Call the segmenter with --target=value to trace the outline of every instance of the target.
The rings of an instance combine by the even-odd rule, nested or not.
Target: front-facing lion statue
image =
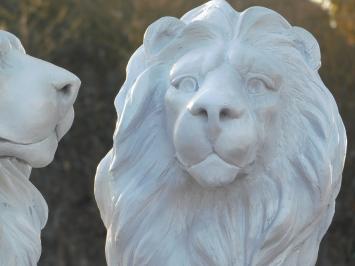
[[[80,80],[73,74],[61,68],[26,54],[19,40],[13,35],[4,31],[0,31],[0,167],[0,266],[36,266],[41,253],[41,246],[40,233],[46,222],[48,212],[46,202],[40,193],[29,180],[30,173],[32,167],[44,167],[52,161],[60,139],[64,136],[71,126],[74,116],[73,105],[80,86]]]
[[[209,2],[189,12],[180,19],[165,17],[152,24],[146,31],[143,44],[132,57],[127,68],[127,78],[115,101],[118,117],[113,148],[101,162],[96,175],[95,193],[104,223],[107,228],[106,255],[109,266],[148,265],[261,265],[308,266],[316,263],[319,244],[333,217],[335,200],[340,186],[346,147],[346,135],[334,98],[322,82],[317,72],[320,66],[320,49],[314,37],[304,29],[291,26],[281,15],[266,8],[254,7],[238,13],[226,1]]]

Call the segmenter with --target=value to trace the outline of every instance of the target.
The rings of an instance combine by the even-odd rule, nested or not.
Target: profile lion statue
[[[242,12],[235,11],[226,1],[216,0],[207,3],[185,14],[181,19],[165,17],[153,23],[146,31],[143,44],[134,54],[128,63],[126,80],[115,101],[118,117],[113,146],[98,167],[95,184],[95,194],[104,224],[107,228],[106,257],[109,266],[156,265],[287,265],[315,265],[320,242],[331,222],[334,212],[335,199],[339,191],[346,150],[346,137],[345,130],[334,99],[317,73],[321,63],[319,46],[314,37],[304,29],[292,26],[279,14],[264,7],[251,7]]]
[[[27,55],[19,40],[13,35],[5,31],[0,31],[0,167],[0,266],[30,266],[37,265],[41,252],[41,246],[40,233],[46,222],[48,212],[46,202],[40,193],[29,180],[31,167],[44,167],[52,161],[59,141],[71,127],[74,117],[73,104],[76,98],[81,81],[72,73],[42,60]]]

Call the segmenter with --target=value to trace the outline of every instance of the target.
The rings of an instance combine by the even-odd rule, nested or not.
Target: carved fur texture
[[[102,218],[107,229],[106,254],[108,266],[159,265],[269,265],[306,266],[315,264],[320,242],[331,222],[334,212],[335,199],[339,191],[346,149],[346,136],[343,124],[333,97],[321,80],[317,72],[320,65],[320,54],[318,44],[311,34],[300,28],[292,27],[282,16],[271,10],[260,7],[253,7],[239,13],[224,1],[211,1],[187,13],[182,19],[164,18],[151,25],[145,34],[144,43],[131,58],[127,68],[127,78],[115,101],[118,116],[113,148],[101,162],[96,175],[95,194]],[[219,187],[205,188],[194,180],[177,158],[177,152],[169,133],[169,118],[166,113],[165,97],[170,85],[169,74],[175,63],[190,51],[201,53],[207,58],[212,50],[203,48],[212,43],[222,47],[223,54],[219,56],[225,60],[232,53],[247,54],[251,48],[258,55],[252,59],[245,59],[250,64],[258,66],[270,61],[274,67],[273,78],[279,82],[279,101],[270,128],[264,127],[257,133],[264,142],[255,142],[257,150],[251,174],[238,178],[230,184]],[[238,139],[232,139],[230,145],[238,144]],[[196,134],[196,143],[204,137]],[[248,68],[240,70],[248,72]],[[265,74],[269,75],[266,67]]]
[[[37,265],[41,252],[41,244],[40,233],[47,220],[48,211],[46,202],[40,193],[29,180],[31,169],[29,165],[16,159],[0,159],[0,241],[0,266],[7,266],[32,265]]]

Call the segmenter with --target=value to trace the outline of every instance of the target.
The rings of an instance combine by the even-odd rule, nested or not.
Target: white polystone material
[[[315,264],[320,241],[328,228],[333,216],[335,200],[340,187],[346,148],[345,130],[334,99],[319,77],[318,72],[321,63],[319,47],[314,37],[304,29],[292,26],[279,14],[266,8],[254,7],[238,13],[224,0],[209,2],[189,12],[181,18],[165,17],[153,23],[146,31],[143,44],[132,57],[127,68],[127,78],[115,101],[118,117],[113,148],[101,162],[96,175],[95,194],[107,232],[106,253],[108,266],[173,265],[287,265],[307,266]]]
[[[64,136],[71,126],[74,118],[73,104],[76,98],[81,81],[73,74],[66,70],[26,54],[19,40],[13,35],[5,31],[0,31],[0,167],[0,266],[28,266],[37,265],[41,252],[41,246],[40,233],[46,222],[48,212],[46,202],[40,193],[29,180],[30,173],[32,167],[44,167],[52,161],[60,139]]]

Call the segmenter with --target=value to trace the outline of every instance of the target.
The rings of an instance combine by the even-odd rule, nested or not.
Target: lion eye
[[[259,95],[263,94],[268,91],[269,87],[266,83],[266,82],[259,78],[252,78],[248,81],[247,85],[247,89],[249,94],[254,95]]]
[[[194,92],[198,90],[198,82],[194,77],[188,76],[186,77],[182,77],[173,81],[172,84],[176,89],[186,92]]]

